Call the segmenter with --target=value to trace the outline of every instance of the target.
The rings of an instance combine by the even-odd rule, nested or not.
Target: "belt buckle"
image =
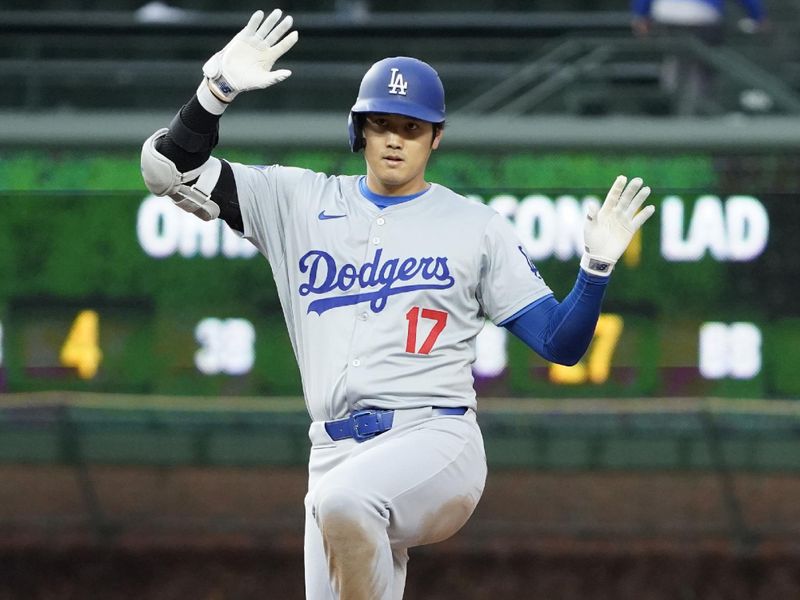
[[[364,409],[351,414],[350,418],[352,425],[353,437],[358,443],[368,440],[385,431],[383,427],[383,411],[368,409]]]

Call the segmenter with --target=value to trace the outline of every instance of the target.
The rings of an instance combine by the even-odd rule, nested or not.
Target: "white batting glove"
[[[655,211],[655,207],[650,205],[639,211],[640,207],[648,197],[651,191],[649,187],[643,187],[643,179],[635,178],[628,183],[626,176],[618,176],[611,188],[600,210],[595,206],[589,209],[584,228],[585,251],[581,260],[581,268],[592,275],[609,276],[614,266],[629,244],[634,234]]]
[[[283,12],[276,8],[265,20],[263,11],[256,11],[251,17],[248,23],[224,48],[209,59],[203,67],[207,85],[216,98],[225,103],[230,103],[239,93],[255,89],[262,89],[284,80],[291,75],[291,71],[286,69],[272,71],[273,64],[296,43],[298,38],[297,30],[284,35],[292,28],[293,20],[291,16],[287,16],[278,24]]]

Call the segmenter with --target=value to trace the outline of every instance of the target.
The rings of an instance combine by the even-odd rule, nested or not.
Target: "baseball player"
[[[305,538],[306,595],[309,600],[398,600],[403,596],[409,548],[448,539],[468,520],[482,494],[487,471],[471,373],[476,337],[488,318],[512,331],[546,359],[572,365],[582,356],[591,340],[609,275],[633,235],[655,209],[651,206],[638,210],[650,192],[639,179],[617,178],[602,207],[589,213],[585,226],[586,249],[574,289],[559,303],[522,247],[510,223],[492,209],[425,180],[426,163],[442,141],[445,119],[444,88],[435,70],[413,57],[392,57],[375,63],[364,76],[348,121],[350,149],[365,152],[365,176],[331,176],[286,166],[247,166],[213,158],[220,117],[239,93],[274,85],[292,74],[272,65],[298,41],[290,17],[275,9],[268,17],[258,10],[243,30],[205,63],[199,90],[167,127],[147,138],[142,151],[142,173],[148,189],[204,220],[220,218],[254,244],[271,264],[293,348],[301,371],[306,405],[312,421]]]

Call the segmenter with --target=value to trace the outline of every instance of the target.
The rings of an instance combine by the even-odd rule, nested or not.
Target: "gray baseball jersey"
[[[492,209],[435,184],[419,197],[381,210],[359,192],[358,176],[329,176],[298,168],[277,166],[257,167],[233,164],[245,235],[270,262],[302,379],[308,411],[315,421],[342,418],[352,411],[368,407],[397,409],[427,406],[476,406],[471,366],[475,358],[475,340],[487,317],[498,324],[551,291],[529,261],[510,223]]]

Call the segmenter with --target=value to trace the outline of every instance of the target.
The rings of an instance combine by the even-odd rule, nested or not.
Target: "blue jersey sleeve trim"
[[[527,305],[497,325],[505,327],[507,324],[521,316],[525,313],[531,310],[540,304],[544,302],[550,298],[553,298],[553,294],[548,294],[544,296]]]

